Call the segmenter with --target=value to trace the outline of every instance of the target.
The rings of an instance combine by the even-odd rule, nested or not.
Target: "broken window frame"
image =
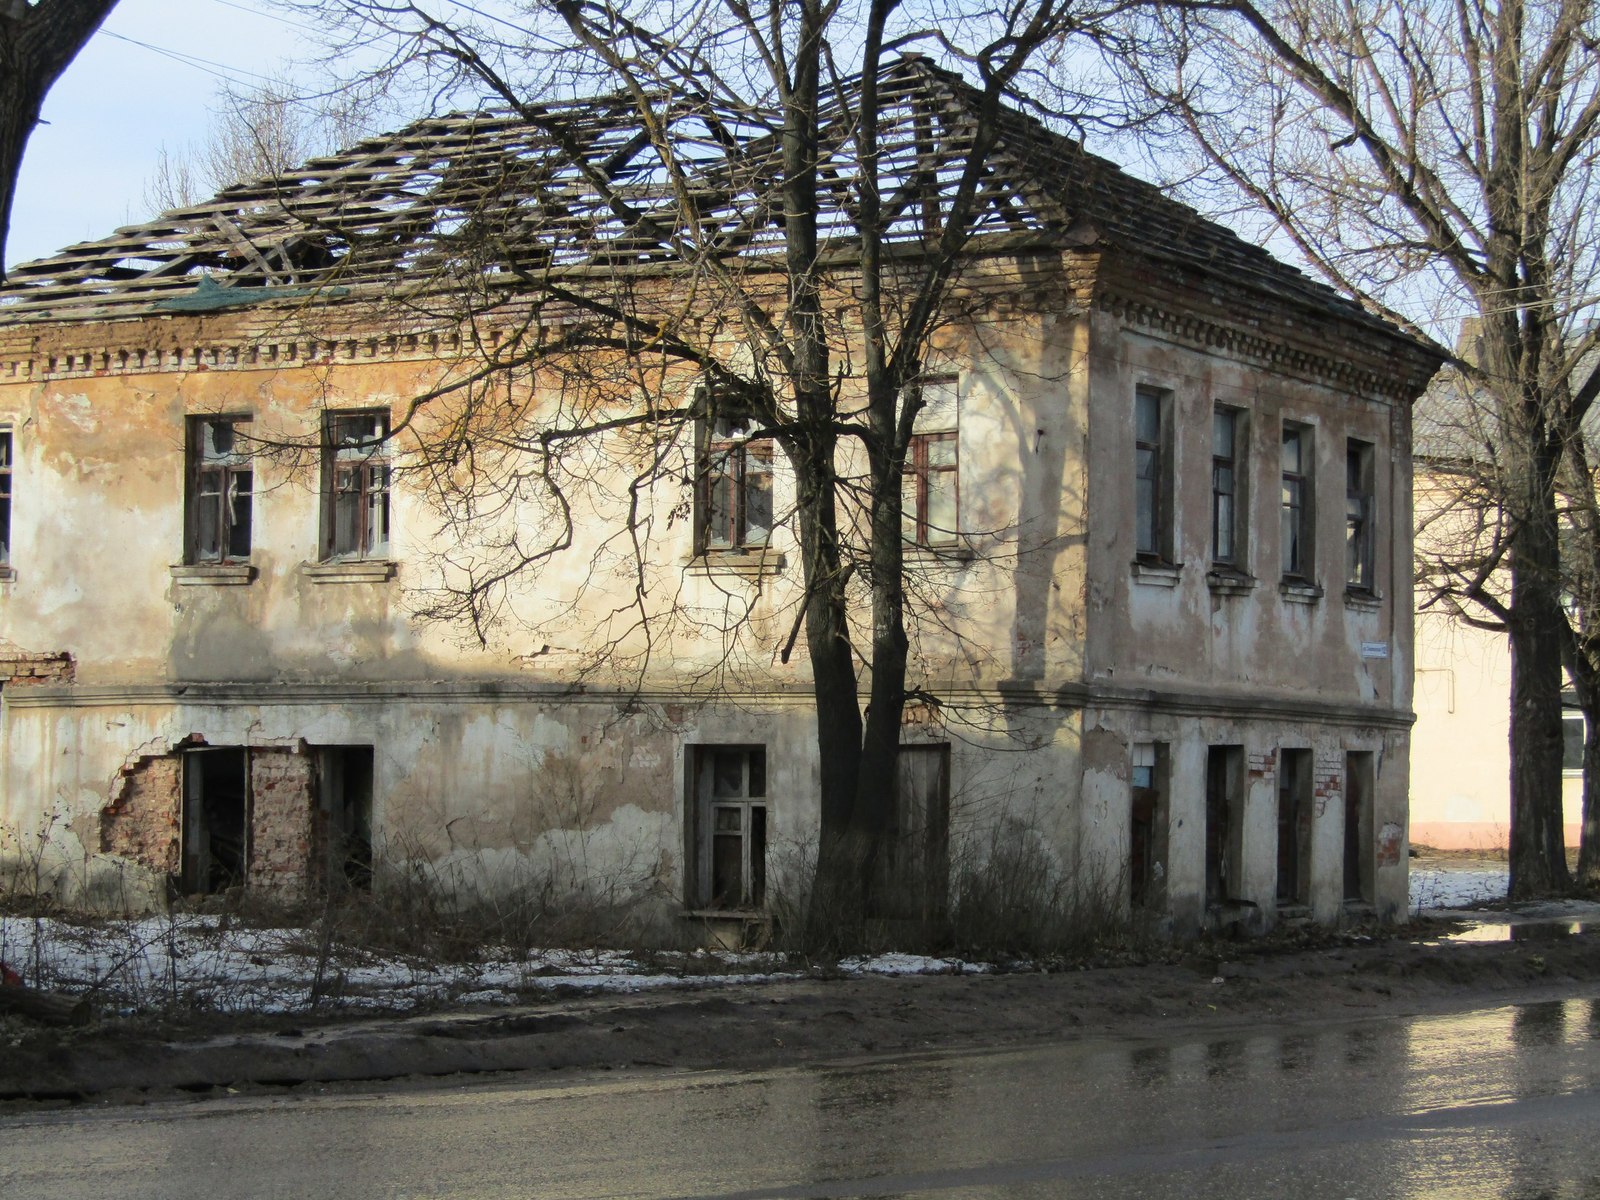
[[[693,748],[693,775],[694,827],[690,907],[729,914],[762,912],[766,903],[766,851],[770,842],[766,747],[758,745],[701,745]],[[730,768],[736,768],[736,781]]]
[[[392,468],[388,452],[389,412],[380,409],[326,411],[323,422],[322,557],[325,562],[387,560],[391,557],[391,502]]]
[[[1313,474],[1314,460],[1314,435],[1312,427],[1285,420],[1282,426],[1281,451],[1281,517],[1280,562],[1282,579],[1293,582],[1312,583],[1315,563]]]
[[[1372,443],[1348,438],[1346,458],[1346,591],[1372,596],[1376,588],[1376,524],[1375,449]]]
[[[184,561],[193,566],[249,563],[253,538],[254,456],[241,446],[248,443],[250,435],[241,428],[250,424],[249,415],[205,415],[188,417],[187,457],[186,540]]]
[[[1136,388],[1133,417],[1134,433],[1134,489],[1135,557],[1138,562],[1172,565],[1174,559],[1173,472],[1171,437],[1173,393],[1167,389],[1141,385]]]
[[[773,442],[770,437],[750,437],[751,420],[739,417],[716,417],[699,423],[696,432],[702,448],[698,458],[695,535],[697,554],[726,554],[765,550],[770,541],[774,522]]]

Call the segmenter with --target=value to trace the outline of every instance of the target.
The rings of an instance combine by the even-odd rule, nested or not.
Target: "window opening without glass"
[[[185,560],[193,564],[245,562],[251,555],[253,512],[253,462],[246,449],[248,419],[237,417],[196,417],[189,420],[189,475],[188,552]]]
[[[325,417],[324,478],[324,557],[331,559],[387,559],[390,545],[390,498],[391,470],[385,447],[389,429],[387,412],[331,412]]]

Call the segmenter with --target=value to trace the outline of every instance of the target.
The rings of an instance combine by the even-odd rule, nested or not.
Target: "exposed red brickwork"
[[[1322,818],[1329,809],[1331,801],[1333,809],[1337,810],[1344,794],[1345,778],[1345,762],[1342,752],[1317,753],[1313,780],[1314,802],[1317,817]]]
[[[177,874],[181,866],[182,758],[177,754],[143,757],[124,769],[111,802],[101,813],[101,851],[126,857],[158,871]]]
[[[294,901],[307,898],[311,877],[314,764],[312,755],[290,749],[251,749],[250,782],[253,813],[249,878],[248,885],[278,899]]]
[[[1402,860],[1402,848],[1406,833],[1400,824],[1387,823],[1380,830],[1377,843],[1376,862],[1379,867],[1391,867],[1399,865]]]
[[[71,682],[75,673],[75,662],[68,652],[38,653],[23,651],[11,646],[0,645],[0,681],[7,686],[19,686]]]

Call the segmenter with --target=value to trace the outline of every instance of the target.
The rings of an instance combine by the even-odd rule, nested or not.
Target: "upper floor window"
[[[903,477],[903,523],[906,540],[920,546],[937,546],[955,542],[959,532],[959,486],[958,381],[953,378],[934,378],[917,383],[924,406],[919,410],[908,448]]]
[[[717,418],[701,428],[703,442],[696,500],[698,512],[696,552],[759,549],[769,544],[773,522],[773,444],[770,438],[751,438],[752,422],[745,418]]]
[[[1281,538],[1281,572],[1286,579],[1310,581],[1312,575],[1314,559],[1312,542],[1313,518],[1311,479],[1313,460],[1313,435],[1310,427],[1285,422],[1282,429]]]
[[[187,479],[186,562],[197,565],[246,562],[251,554],[253,507],[253,461],[246,448],[248,418],[235,416],[191,417],[188,422]]]
[[[1135,399],[1135,496],[1136,554],[1141,559],[1170,562],[1173,557],[1171,518],[1172,469],[1170,449],[1171,393],[1154,388],[1139,387]]]
[[[10,553],[11,533],[11,511],[13,491],[13,432],[9,429],[0,429],[0,569],[9,568],[11,557]]]
[[[326,412],[324,420],[322,507],[322,552],[325,559],[347,559],[388,558],[390,548],[390,493],[391,471],[386,442],[390,428],[387,411]]]
[[[1375,457],[1373,444],[1351,439],[1347,441],[1346,550],[1346,587],[1353,591],[1372,592],[1375,588]]]
[[[1242,570],[1244,565],[1242,516],[1244,508],[1242,492],[1242,415],[1238,409],[1217,407],[1213,415],[1211,542],[1212,560],[1215,565]]]

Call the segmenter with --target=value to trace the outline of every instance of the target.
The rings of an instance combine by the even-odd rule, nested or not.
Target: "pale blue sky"
[[[305,34],[275,14],[264,0],[121,0],[101,29],[58,82],[45,103],[44,124],[32,135],[23,167],[6,258],[12,264],[48,255],[72,242],[102,237],[118,226],[149,216],[142,197],[163,143],[175,149],[203,138],[223,75],[245,84],[308,52]]]

